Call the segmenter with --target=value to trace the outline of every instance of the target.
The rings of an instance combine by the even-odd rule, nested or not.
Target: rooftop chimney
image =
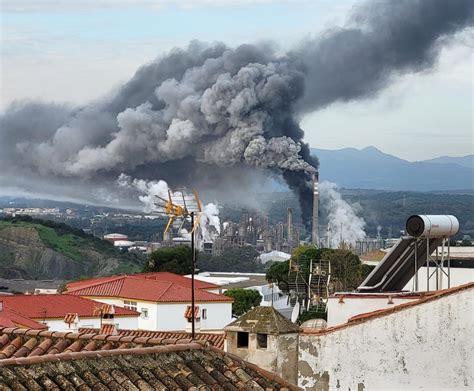
[[[67,326],[67,330],[70,331],[78,331],[79,317],[77,313],[67,313],[64,318],[63,321]]]
[[[115,310],[114,306],[109,304],[103,304],[97,311],[100,312],[101,320],[100,334],[111,335],[118,335],[118,331],[116,327],[114,318]]]
[[[319,171],[313,175],[313,201],[312,224],[312,242],[315,246],[319,244],[319,232],[318,228],[319,220],[318,216],[319,198],[319,191],[318,187],[319,177]]]

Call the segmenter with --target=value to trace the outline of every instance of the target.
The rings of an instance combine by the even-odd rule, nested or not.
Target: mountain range
[[[340,187],[360,189],[431,191],[474,190],[474,155],[459,157],[445,156],[423,161],[411,162],[383,152],[372,146],[361,149],[347,148],[337,150],[330,150],[311,148],[311,153],[320,159],[320,181],[326,180],[335,183]]]

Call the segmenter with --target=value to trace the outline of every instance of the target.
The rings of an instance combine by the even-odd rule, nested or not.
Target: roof
[[[8,389],[23,390],[27,389],[110,390],[129,389],[150,390],[180,389],[184,390],[211,389],[239,390],[243,389],[262,390],[299,390],[297,386],[292,385],[279,377],[239,358],[216,348],[196,342],[178,343],[162,345],[158,344],[147,344],[146,338],[135,337],[87,335],[41,331],[13,329],[2,329],[0,333],[0,344],[5,343],[0,358],[0,389]]]
[[[5,303],[1,312],[0,310],[0,327],[25,327],[35,329],[47,329],[46,325],[38,322],[12,309],[5,306]]]
[[[139,278],[128,276],[122,276],[117,278],[96,284],[70,290],[65,293],[70,295],[96,297],[118,297],[131,299],[165,303],[166,302],[172,303],[179,302],[191,302],[192,290],[188,287],[172,282],[160,280]],[[195,300],[198,302],[233,302],[232,298],[219,294],[212,293],[202,290],[197,289],[195,292]]]
[[[298,332],[298,326],[286,318],[279,312],[270,306],[260,306],[254,308],[231,323],[224,328],[227,331],[246,331],[252,333],[277,334],[291,333]]]
[[[447,289],[427,294],[418,300],[415,300],[396,305],[390,308],[382,309],[366,313],[359,314],[348,319],[346,323],[341,324],[318,331],[307,329],[302,329],[304,334],[314,334],[321,335],[329,333],[365,322],[377,318],[389,315],[393,313],[409,309],[416,306],[421,305],[463,291],[463,290],[474,289],[474,282]]]
[[[131,330],[119,329],[117,331],[119,336],[155,338],[163,340],[186,340],[191,341],[191,333],[188,333],[180,331],[163,331],[141,330]],[[195,332],[195,338],[196,340],[209,343],[217,348],[224,349],[225,333],[221,332],[219,333],[199,332]],[[91,328],[80,328],[79,331],[82,334],[98,334],[100,330]]]
[[[57,294],[36,294],[34,295],[17,295],[3,296],[2,299],[5,307],[13,310],[29,318],[38,319],[64,319],[67,313],[77,313],[79,317],[98,317],[97,309],[103,304],[95,301],[71,295]],[[138,312],[119,307],[115,307],[115,316],[139,316]],[[22,325],[25,326],[32,327],[27,325]]]
[[[191,287],[191,279],[171,272],[149,272],[145,273],[140,273],[129,275],[130,277],[157,280],[172,282],[178,284],[188,287]],[[101,283],[122,278],[128,275],[119,275],[119,276],[102,277],[72,282],[67,284],[68,291],[73,290],[78,288],[82,288]],[[208,282],[195,279],[195,289],[220,289],[219,285]]]

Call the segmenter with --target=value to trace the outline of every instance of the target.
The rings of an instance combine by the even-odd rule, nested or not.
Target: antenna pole
[[[191,298],[192,304],[192,338],[194,341],[195,337],[195,260],[196,262],[195,255],[195,241],[194,236],[195,238],[194,227],[194,212],[190,212],[191,220],[191,225],[192,229],[191,234],[191,240],[192,262],[192,272],[191,277],[192,287],[192,294]]]

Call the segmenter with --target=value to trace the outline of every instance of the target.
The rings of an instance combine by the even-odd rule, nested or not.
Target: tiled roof
[[[150,279],[146,279],[129,276],[123,276],[116,279],[81,288],[75,288],[65,293],[71,295],[95,297],[118,297],[130,299],[151,301],[156,302],[191,302],[191,289],[173,282]],[[195,300],[199,302],[230,302],[234,301],[230,297],[220,294],[211,293],[206,291],[197,289],[195,292]]]
[[[259,306],[254,308],[225,327],[225,330],[232,331],[246,331],[252,333],[278,334],[289,333],[294,333],[299,331],[299,327],[286,318],[278,311],[272,307],[268,306]]]
[[[163,331],[141,330],[118,330],[118,335],[122,336],[126,336],[154,338],[162,340],[186,340],[191,341],[191,335],[192,334],[180,331]],[[198,332],[195,335],[195,339],[199,341],[207,342],[219,349],[224,349],[225,337],[225,332],[216,333]],[[88,328],[80,328],[79,331],[82,334],[94,334],[98,333],[98,329]]]
[[[136,278],[156,280],[176,283],[191,288],[191,279],[171,272],[149,272],[147,273],[140,273],[129,275],[130,276]],[[120,275],[116,276],[102,277],[72,282],[67,284],[67,290],[73,290],[83,288],[119,279],[128,275]],[[221,286],[211,283],[195,279],[195,289],[219,289]]]
[[[46,325],[38,322],[12,309],[8,308],[4,305],[2,310],[0,313],[0,327],[25,327],[35,329],[47,329]]]
[[[63,319],[67,313],[77,313],[79,317],[94,317],[99,316],[93,313],[102,304],[91,300],[71,295],[53,294],[40,294],[36,295],[12,295],[2,297],[4,308],[12,309],[26,317],[36,319]],[[115,307],[115,316],[139,316],[138,312],[119,307]],[[22,325],[24,326],[33,327],[28,325]]]
[[[326,334],[371,320],[377,318],[401,311],[439,299],[468,289],[474,289],[474,281],[463,285],[447,289],[427,293],[418,300],[407,302],[391,307],[357,315],[352,317],[345,323],[317,331],[309,329],[302,329],[304,334],[315,334],[319,335]]]
[[[0,341],[8,340],[8,346],[1,351],[9,353],[9,357],[0,358],[0,389],[5,390],[137,390],[293,390],[300,390],[296,386],[233,355],[227,354],[217,348],[205,346],[198,342],[143,347],[141,337],[135,338],[136,343],[131,347],[126,346],[131,337],[109,336],[103,341],[100,336],[82,336],[71,338],[72,333],[61,333],[39,332],[35,337],[32,330],[8,330],[0,330]],[[109,348],[95,349],[100,344],[120,344],[118,348]],[[54,334],[40,342],[41,334]],[[116,342],[117,338],[123,339],[124,343]],[[69,344],[68,338],[73,342]]]

